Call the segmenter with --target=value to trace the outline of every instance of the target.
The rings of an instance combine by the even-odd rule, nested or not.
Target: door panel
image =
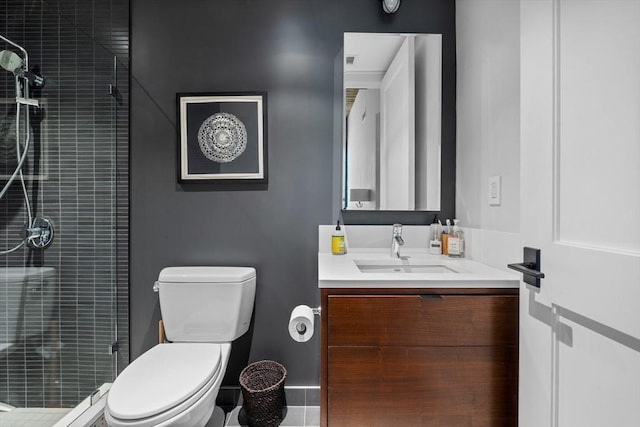
[[[539,290],[523,285],[521,290],[520,399],[520,426],[627,426],[637,422],[640,403],[640,231],[640,143],[640,25],[640,1],[614,0],[522,0],[521,6],[521,232],[523,245],[541,248],[542,270],[546,275]],[[603,218],[603,211],[615,221]]]
[[[557,137],[557,169],[558,215],[557,240],[600,249],[640,252],[640,198],[625,193],[640,191],[640,79],[637,74],[640,69],[640,27],[637,20],[640,15],[640,1],[564,1],[558,3],[559,32],[557,44],[559,59],[557,66],[559,131]],[[611,215],[612,224],[621,225],[620,229],[595,226],[603,223],[602,211]]]
[[[557,393],[557,426],[601,426],[636,427],[640,418],[640,378],[632,373],[638,371],[638,348],[634,348],[635,339],[622,336],[615,340],[605,331],[598,330],[606,326],[587,322],[589,327],[569,319],[585,322],[574,314],[559,309],[557,314],[558,330],[569,333],[559,332],[554,357]]]

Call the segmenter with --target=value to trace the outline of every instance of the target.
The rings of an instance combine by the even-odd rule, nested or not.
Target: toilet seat
[[[221,345],[210,343],[173,343],[158,345],[145,353],[128,366],[116,379],[107,397],[107,417],[121,425],[140,427],[155,426],[186,411],[210,391],[221,375]]]

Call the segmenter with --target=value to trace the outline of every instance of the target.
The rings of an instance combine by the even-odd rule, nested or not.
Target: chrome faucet
[[[404,241],[402,237],[402,224],[397,223],[393,225],[392,237],[391,244],[391,258],[401,258],[400,251],[400,247],[404,245]]]

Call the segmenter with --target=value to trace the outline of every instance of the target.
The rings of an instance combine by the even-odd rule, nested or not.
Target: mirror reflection
[[[343,208],[351,210],[440,210],[442,77],[442,38],[440,34],[344,33],[344,123]]]

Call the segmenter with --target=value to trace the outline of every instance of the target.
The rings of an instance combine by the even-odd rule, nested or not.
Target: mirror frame
[[[447,218],[453,219],[455,215],[456,161],[456,59],[455,40],[442,33],[442,104],[441,127],[441,166],[440,211],[392,211],[370,210],[347,210],[342,207],[342,198],[343,194],[342,183],[345,165],[344,161],[345,155],[343,141],[343,125],[345,104],[343,99],[344,75],[344,44],[334,61],[334,198],[334,205],[339,207],[340,219],[343,224],[350,225],[389,225],[395,223],[400,223],[408,225],[422,225],[432,223],[436,218],[443,221]],[[429,34],[427,33],[413,32],[417,34]]]

